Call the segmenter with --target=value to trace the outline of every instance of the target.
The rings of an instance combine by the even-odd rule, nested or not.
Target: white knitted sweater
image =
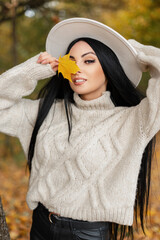
[[[27,196],[27,202],[31,210],[35,209],[39,201],[51,211],[57,212],[62,216],[91,221],[109,221],[131,226],[133,222],[133,212],[135,199],[137,180],[143,152],[150,139],[160,130],[160,50],[153,47],[145,47],[133,41],[132,43],[140,53],[138,56],[138,63],[143,62],[149,64],[152,77],[149,82],[147,93],[147,97],[142,100],[139,105],[132,107],[115,107],[110,98],[110,92],[106,91],[97,99],[89,101],[82,100],[75,92],[74,97],[76,105],[72,104],[73,120],[73,124],[70,142],[68,144],[68,126],[64,107],[64,103],[61,99],[52,107],[46,119],[40,129],[37,138]],[[55,74],[49,64],[43,65],[36,63],[38,55],[0,75],[0,131],[9,135],[18,137],[27,156],[28,148],[37,113],[38,109],[39,100],[32,100],[21,98],[30,94],[37,85],[37,81],[51,76]]]

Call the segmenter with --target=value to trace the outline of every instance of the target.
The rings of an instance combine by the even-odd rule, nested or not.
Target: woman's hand
[[[137,59],[140,67],[142,71],[149,71],[151,76],[154,77],[159,77],[160,75],[160,49],[153,46],[145,45],[141,44],[138,42],[132,39],[131,39],[127,41],[136,49],[137,53]]]
[[[38,58],[37,63],[44,64],[50,64],[52,68],[55,72],[58,70],[58,63],[59,63],[58,59],[55,59],[57,58],[51,56],[51,55],[46,52],[43,52],[43,54],[42,52]]]

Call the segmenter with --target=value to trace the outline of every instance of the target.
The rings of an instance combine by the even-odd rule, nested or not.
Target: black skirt
[[[109,240],[109,223],[104,221],[92,222],[80,220],[75,220],[71,218],[63,217],[58,216],[54,214],[50,214],[48,210],[40,203],[39,203],[37,208],[33,211],[32,221],[32,225],[30,235],[30,240]]]

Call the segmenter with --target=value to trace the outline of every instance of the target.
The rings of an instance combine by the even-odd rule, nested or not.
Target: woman
[[[30,237],[31,240],[66,239],[84,239],[88,240],[109,239],[117,239],[118,224],[121,226],[121,240],[125,234],[125,226],[128,226],[129,233],[132,237],[133,211],[137,215],[140,209],[141,224],[143,229],[143,218],[148,202],[152,149],[154,137],[160,128],[160,120],[159,101],[160,97],[159,62],[160,50],[153,47],[142,45],[133,40],[129,42],[113,30],[98,22],[88,19],[74,18],[63,21],[55,26],[48,35],[46,46],[47,51],[30,59],[1,75],[1,99],[0,103],[1,111],[1,119],[0,130],[7,134],[18,137],[26,154],[30,171],[29,189],[27,195],[27,203],[33,211],[33,220]],[[67,81],[62,75],[57,73],[59,62],[57,57],[66,53],[70,53],[70,59],[76,62],[80,70],[71,76],[72,82]],[[143,97],[135,88],[140,80],[141,72],[140,68],[144,70],[149,69],[151,77],[147,91],[147,97]],[[38,80],[46,78],[53,76],[41,92],[40,98],[34,101],[21,98],[33,92]]]

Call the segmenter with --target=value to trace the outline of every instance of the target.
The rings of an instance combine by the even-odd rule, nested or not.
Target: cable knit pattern
[[[72,120],[73,124],[70,142],[68,142],[68,127],[63,100],[58,100],[51,109],[39,131],[37,138],[27,196],[27,202],[31,210],[35,209],[39,201],[51,211],[57,212],[62,216],[91,221],[109,221],[131,226],[133,222],[133,212],[136,192],[137,180],[143,152],[150,139],[160,130],[160,74],[158,74],[160,61],[157,54],[159,50],[149,53],[151,47],[145,47],[141,46],[136,43],[138,47],[143,54],[138,55],[138,62],[142,64],[146,63],[152,66],[153,71],[147,91],[147,97],[142,100],[139,105],[132,107],[115,107],[111,100],[109,91],[103,92],[101,97],[93,100],[87,101],[82,100],[77,93],[74,93],[75,104],[72,104],[73,119]],[[51,76],[55,74],[49,65],[36,64],[37,56],[11,69],[0,76],[0,131],[19,138],[25,153],[27,155],[30,139],[34,125],[38,109],[39,100],[34,101],[21,98],[33,92],[38,80]]]

